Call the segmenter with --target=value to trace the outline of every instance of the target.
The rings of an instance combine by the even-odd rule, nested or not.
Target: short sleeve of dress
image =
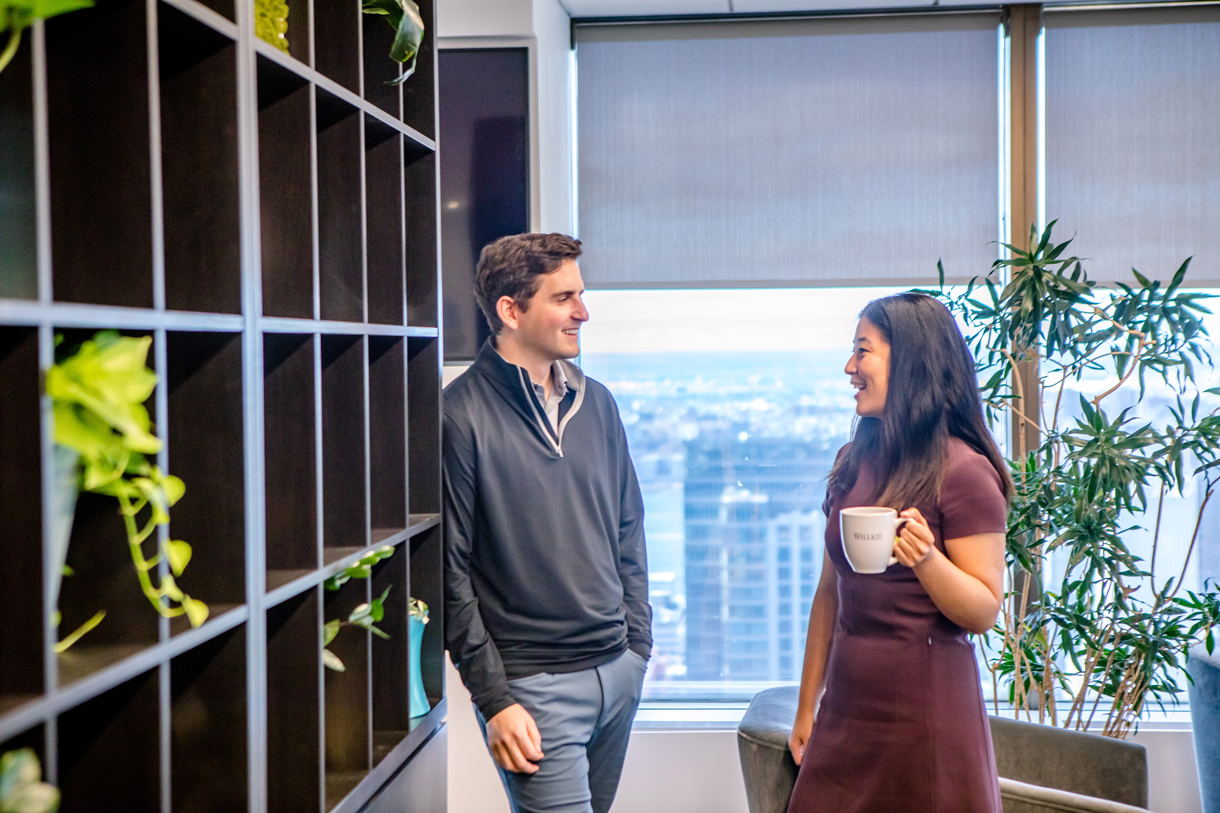
[[[943,480],[939,505],[942,517],[941,531],[943,539],[956,539],[983,533],[1006,533],[1008,508],[1000,477],[987,458],[960,442],[955,442],[950,453],[949,467]]]

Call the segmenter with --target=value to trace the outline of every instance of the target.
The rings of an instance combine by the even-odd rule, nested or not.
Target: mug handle
[[[894,533],[896,537],[903,524],[912,521],[911,518],[901,517],[895,519]],[[887,566],[892,566],[898,563],[898,560],[896,556],[891,555]]]

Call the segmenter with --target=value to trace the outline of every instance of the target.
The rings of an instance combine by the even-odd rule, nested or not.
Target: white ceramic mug
[[[855,573],[868,574],[880,574],[899,560],[893,555],[894,543],[899,529],[910,519],[898,517],[895,508],[869,506],[844,508],[840,512],[840,528],[844,554]]]

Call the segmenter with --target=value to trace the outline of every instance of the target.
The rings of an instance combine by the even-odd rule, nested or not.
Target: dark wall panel
[[[523,48],[503,49],[447,49],[440,52],[440,130],[445,149],[441,152],[442,254],[444,301],[445,361],[472,360],[489,331],[474,299],[474,270],[482,247],[496,238],[529,230],[528,51]]]

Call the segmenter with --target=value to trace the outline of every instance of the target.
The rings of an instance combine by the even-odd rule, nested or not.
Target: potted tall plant
[[[990,638],[990,667],[997,701],[1006,694],[1015,716],[1119,738],[1129,737],[1150,702],[1174,701],[1182,691],[1179,681],[1189,647],[1201,643],[1211,652],[1214,626],[1220,619],[1220,595],[1208,585],[1200,592],[1183,589],[1190,561],[1195,554],[1204,511],[1220,482],[1220,415],[1207,405],[1220,391],[1196,380],[1196,366],[1210,364],[1202,294],[1182,290],[1190,261],[1183,262],[1167,285],[1133,271],[1136,284],[1103,289],[1087,277],[1080,259],[1069,254],[1070,241],[1052,242],[1053,221],[1025,247],[1007,246],[1011,258],[995,262],[988,275],[955,294],[942,289],[934,293],[964,322],[979,368],[985,405],[992,420],[1013,416],[1022,427],[1036,427],[1037,443],[1026,444],[1026,431],[1015,431],[1009,462],[1017,488],[1007,531],[1008,584],[1003,612]],[[1168,572],[1159,557],[1166,500],[1196,489],[1200,499],[1185,559]],[[1171,396],[1167,419],[1139,417],[1152,383]],[[1141,528],[1152,535],[1151,552],[1145,559],[1132,551],[1131,534]],[[1069,394],[1087,378],[1101,383],[1090,396]],[[1129,404],[1120,410],[1112,406],[1121,396]]]

